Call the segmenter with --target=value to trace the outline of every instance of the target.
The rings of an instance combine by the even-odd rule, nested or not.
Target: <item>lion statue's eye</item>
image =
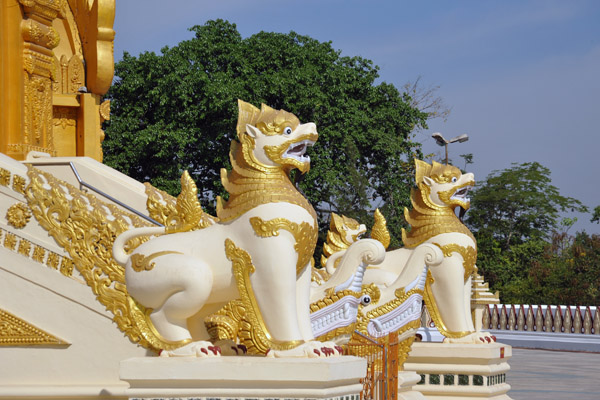
[[[369,305],[371,302],[371,297],[368,295],[363,295],[360,299],[361,304],[364,306]]]
[[[458,179],[456,178],[458,177],[454,177],[451,179],[452,183],[456,183]]]
[[[291,127],[286,127],[285,129],[284,127],[283,133],[286,135],[290,135],[293,131]]]

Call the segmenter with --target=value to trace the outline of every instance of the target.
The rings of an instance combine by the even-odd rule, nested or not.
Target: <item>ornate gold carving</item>
[[[117,325],[133,342],[152,349],[161,349],[153,346],[146,335],[149,329],[142,329],[143,321],[134,322],[128,303],[128,294],[125,286],[124,269],[112,259],[112,245],[116,236],[133,226],[135,227],[148,226],[148,224],[135,215],[124,212],[115,205],[103,202],[92,196],[29,165],[28,174],[31,182],[26,191],[26,196],[29,206],[38,222],[71,256],[72,260],[63,258],[60,268],[61,274],[70,275],[74,265],[99,301],[114,315],[113,319]],[[130,248],[135,247],[141,240],[130,241]],[[47,265],[54,267],[53,260],[49,254]]]
[[[24,228],[27,224],[31,216],[31,212],[25,204],[21,203],[17,203],[8,208],[6,215],[6,217],[8,224],[18,229]]]
[[[382,243],[385,249],[387,249],[391,241],[391,237],[388,229],[387,228],[387,222],[385,218],[377,207],[374,214],[374,224],[371,230],[371,238],[377,240]]]
[[[60,339],[40,329],[20,318],[4,310],[0,309],[0,346],[20,346],[27,347],[32,346],[55,345],[69,345],[66,341]]]
[[[293,114],[283,110],[276,110],[262,103],[260,110],[248,103],[239,101],[240,115],[238,119],[237,130],[238,136],[245,132],[247,123],[258,128],[266,135],[278,135],[282,134],[285,127],[290,127],[294,130],[299,126],[300,122],[297,117]]]
[[[62,4],[60,1],[46,0],[17,0],[23,5],[25,13],[29,16],[34,15],[39,16],[51,21],[56,18],[60,10]]]
[[[456,252],[462,256],[463,260],[464,274],[464,278],[465,282],[469,277],[477,272],[477,268],[475,264],[476,263],[477,253],[476,249],[470,246],[467,247],[456,244],[450,244],[443,246],[437,243],[433,243],[441,249],[445,257],[451,257],[452,253]]]
[[[53,112],[53,125],[56,127],[60,126],[64,131],[68,127],[72,127],[76,126],[77,110],[71,107],[54,107]]]
[[[424,299],[425,303],[435,325],[438,329],[442,335],[448,338],[461,338],[473,332],[467,331],[456,331],[456,332],[448,330],[441,316],[430,285],[434,283],[434,279],[430,271],[428,271],[425,288]]]
[[[263,320],[251,285],[250,274],[254,272],[255,268],[252,263],[251,256],[244,250],[235,246],[234,242],[227,238],[225,245],[227,258],[232,261],[233,274],[236,280],[241,299],[240,300],[245,313],[241,320],[238,335],[241,343],[245,345],[248,349],[249,354],[265,354],[269,349],[280,350],[286,350],[294,348],[303,343],[299,340],[282,342],[272,338]]]
[[[58,267],[60,260],[59,256],[55,253],[50,253],[47,258],[46,263],[47,266],[52,268],[56,270]]]
[[[89,92],[102,95],[107,92],[112,82],[114,71],[113,45],[115,34],[113,27],[115,12],[115,1],[108,1],[68,0],[73,19],[80,28],[77,35],[73,34],[74,37],[80,37],[83,46],[82,53],[86,55],[85,59],[86,67],[86,81]],[[67,10],[67,19],[72,18]]]
[[[18,253],[19,253],[27,257],[29,257],[31,252],[31,242],[28,241],[24,239],[19,240]]]
[[[85,85],[85,74],[83,62],[78,54],[74,54],[70,59],[67,66],[67,80],[66,85],[67,89],[67,93],[78,93],[79,88]],[[63,75],[63,79],[65,78]]]
[[[60,37],[53,27],[49,26],[30,18],[28,18],[22,22],[21,27],[23,37],[25,41],[41,46],[48,49],[52,49],[59,45]]]
[[[42,247],[38,246],[35,246],[33,253],[31,257],[33,260],[39,263],[43,263],[46,254],[46,250]]]
[[[175,251],[162,251],[160,252],[154,253],[148,256],[143,255],[138,253],[131,255],[130,260],[131,258],[131,266],[136,272],[149,271],[153,269],[156,263],[150,261],[156,258],[164,255],[171,254],[183,254]]]
[[[72,271],[72,261],[38,245],[33,245],[27,240],[17,235],[0,228],[0,238],[2,237],[2,233],[5,232],[4,241],[4,246],[8,249],[18,252],[25,256],[30,256],[33,261],[43,264],[45,259],[45,265],[56,270],[63,259],[69,260],[63,262],[64,266],[71,265],[71,273]],[[32,245],[35,249],[31,252]]]
[[[246,309],[241,300],[233,300],[226,304],[225,306],[215,313],[205,318],[204,322],[211,339],[214,342],[221,340],[226,340],[237,341],[237,336],[239,331],[240,325],[246,314]]]
[[[60,39],[58,34],[51,24],[58,14],[61,7],[60,2],[41,0],[28,1],[20,0],[23,7],[24,18],[21,23],[21,33],[23,40],[23,87],[24,91],[23,102],[23,129],[19,142],[8,144],[22,156],[29,151],[35,150],[42,151],[55,155],[53,144],[52,125],[52,81],[56,76],[56,66],[55,59],[52,49],[58,45]]]
[[[102,122],[110,120],[110,100],[106,100],[102,102],[100,106],[99,111],[101,118],[101,122]]]
[[[416,288],[407,292],[403,289],[396,289],[395,294],[396,298],[369,311],[364,316],[362,312],[359,312],[357,320],[356,329],[363,334],[368,335],[367,325],[370,320],[380,317],[391,312],[397,308],[411,296],[414,294],[418,294],[423,295],[423,290]],[[406,326],[418,328],[420,325],[420,318],[416,321],[411,322]]]
[[[10,171],[6,170],[7,169],[0,168],[0,185],[5,186],[9,186],[10,182],[11,175]]]
[[[24,194],[26,181],[25,178],[18,175],[13,175],[13,190],[21,194]]]
[[[267,221],[265,221],[258,217],[253,217],[249,220],[256,234],[261,237],[271,237],[279,235],[279,230],[282,229],[289,231],[294,237],[296,242],[294,248],[298,255],[298,259],[296,267],[296,272],[298,276],[311,260],[316,243],[318,235],[317,229],[313,228],[311,224],[304,222],[300,224],[292,222],[284,218],[277,218]]]
[[[35,146],[49,152],[54,155],[52,128],[52,90],[50,78],[48,78],[33,74],[26,74],[25,79],[25,97],[24,134],[22,147],[24,151],[29,151],[29,146]]]
[[[17,238],[14,234],[7,232],[4,239],[4,247],[10,249],[10,250],[14,250],[17,242]]]
[[[72,276],[74,264],[73,261],[67,258],[62,258],[61,266],[60,267],[60,271],[63,275],[68,276]]]
[[[214,224],[218,219],[204,212],[198,200],[197,193],[197,187],[187,171],[184,171],[181,177],[181,192],[176,200],[165,192],[155,188],[147,182],[145,183],[147,199],[147,207],[150,217],[162,224],[166,227],[166,233],[182,232],[201,229]]]

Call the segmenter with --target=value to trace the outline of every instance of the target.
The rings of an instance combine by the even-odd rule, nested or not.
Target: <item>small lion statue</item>
[[[296,116],[283,110],[276,110],[264,105],[260,109],[239,100],[238,141],[232,141],[230,153],[232,171],[221,170],[222,183],[230,195],[226,203],[219,197],[217,204],[217,218],[211,217],[203,228],[191,231],[163,228],[137,228],[125,232],[116,239],[113,249],[114,260],[124,266],[127,290],[133,299],[146,310],[150,328],[163,346],[162,356],[218,356],[206,330],[190,326],[190,321],[199,319],[207,321],[215,311],[227,304],[233,304],[242,311],[243,329],[262,352],[275,357],[313,357],[339,355],[342,350],[332,343],[322,343],[314,340],[309,317],[309,300],[312,258],[317,238],[317,220],[315,210],[289,179],[289,171],[296,169],[305,174],[310,169],[310,158],[304,152],[317,141],[318,134],[314,123],[301,124]],[[154,236],[128,254],[125,249],[132,237]]]

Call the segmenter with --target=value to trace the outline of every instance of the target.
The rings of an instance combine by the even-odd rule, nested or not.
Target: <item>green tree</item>
[[[472,195],[472,205],[466,223],[475,232],[478,239],[495,239],[502,250],[508,250],[515,244],[523,243],[531,239],[549,239],[552,232],[558,228],[560,213],[568,210],[584,212],[588,209],[579,201],[573,198],[560,195],[559,190],[551,184],[550,170],[535,161],[521,164],[514,164],[508,169],[492,172],[482,184],[478,184]]]
[[[579,232],[572,236],[564,232],[560,233],[555,232],[540,258],[533,261],[524,285],[524,295],[522,300],[529,303],[579,305],[594,305],[600,303],[600,236]]]
[[[171,48],[163,48],[161,56],[149,51],[134,57],[126,53],[115,67],[116,79],[107,96],[111,99],[111,118],[106,127],[106,138],[103,145],[106,163],[130,176],[175,194],[179,191],[179,177],[183,170],[188,170],[197,183],[202,204],[211,212],[215,195],[224,195],[219,176],[220,167],[229,167],[228,153],[229,144],[235,137],[238,98],[257,105],[261,103],[292,112],[304,122],[315,122],[321,137],[311,152],[312,168],[299,185],[318,211],[322,230],[326,228],[331,210],[365,221],[374,202],[383,199],[381,206],[395,237],[400,237],[399,230],[403,224],[402,209],[409,204],[409,192],[412,181],[412,158],[421,156],[420,144],[413,141],[412,129],[425,126],[427,114],[410,105],[411,98],[385,82],[377,83],[378,69],[371,61],[358,57],[344,57],[327,42],[322,42],[291,32],[287,34],[261,32],[243,40],[234,24],[218,20],[190,28],[196,36]]]
[[[478,267],[494,291],[499,289],[502,302],[557,304],[554,302],[575,298],[574,290],[570,290],[569,295],[558,296],[567,281],[574,282],[567,261],[573,249],[574,240],[567,232],[577,218],[560,218],[560,214],[567,211],[586,212],[586,207],[578,200],[560,195],[559,190],[551,184],[550,170],[535,161],[521,164],[515,164],[504,170],[492,172],[474,191],[466,223],[474,233],[478,244]]]
[[[595,222],[600,224],[600,206],[596,206],[594,209],[593,214],[591,221],[591,222]]]

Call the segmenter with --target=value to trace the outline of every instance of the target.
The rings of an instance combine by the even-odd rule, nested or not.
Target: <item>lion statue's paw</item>
[[[487,332],[483,332],[474,332],[463,337],[459,338],[445,338],[443,343],[459,343],[480,344],[487,344],[496,342],[496,337]]]
[[[343,349],[333,342],[327,342],[311,341],[289,350],[275,350],[271,349],[266,356],[272,358],[318,358],[335,357],[343,355]]]
[[[216,357],[221,356],[221,348],[212,344],[211,342],[207,341],[194,341],[196,342],[189,343],[179,348],[172,350],[165,350],[161,351],[160,356],[163,357],[198,357],[202,358],[209,357]]]
[[[213,345],[221,349],[221,356],[242,356],[246,355],[248,351],[246,346],[242,344],[239,344],[229,339],[224,339],[218,340]]]

